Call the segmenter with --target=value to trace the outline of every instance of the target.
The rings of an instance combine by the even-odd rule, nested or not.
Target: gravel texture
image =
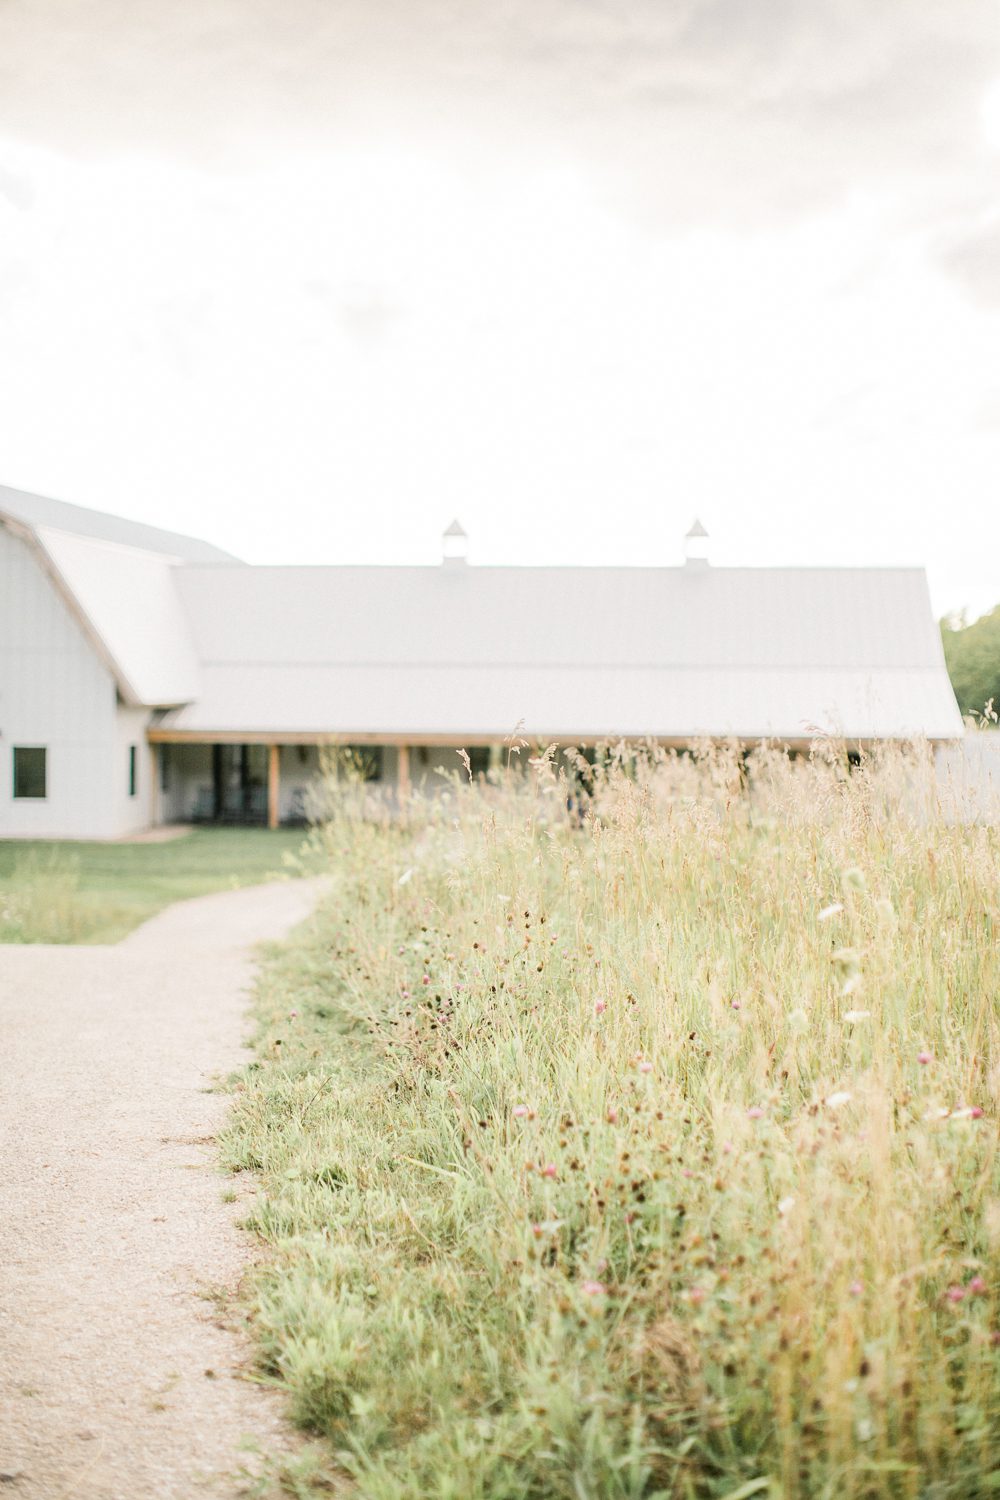
[[[246,1495],[260,1462],[242,1446],[247,1438],[270,1453],[295,1445],[276,1394],[254,1382],[251,1347],[224,1295],[235,1289],[253,1254],[252,1241],[235,1226],[253,1186],[220,1175],[213,1141],[229,1106],[212,1082],[245,1060],[246,1010],[255,942],[282,937],[316,903],[317,881],[291,881],[178,902],[114,947],[0,946],[0,1495],[17,1500],[190,1500]],[[244,1201],[224,1204],[223,1191],[235,1185]]]

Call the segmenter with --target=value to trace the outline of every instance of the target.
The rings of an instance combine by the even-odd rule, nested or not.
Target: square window
[[[32,747],[14,746],[13,751],[13,795],[15,799],[44,799],[47,795],[46,759],[47,752],[45,747]]]

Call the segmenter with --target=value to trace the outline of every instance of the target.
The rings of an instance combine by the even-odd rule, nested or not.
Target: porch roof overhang
[[[789,666],[648,664],[625,658],[610,664],[579,661],[448,663],[202,663],[202,695],[195,702],[163,712],[150,728],[152,742],[348,743],[468,746],[503,742],[518,728],[531,743],[574,743],[647,738],[662,744],[685,745],[704,738],[807,744],[826,737],[855,742],[924,739],[931,741],[961,739],[963,725],[943,666],[856,668]]]
[[[470,749],[503,745],[511,739],[511,730],[461,735],[452,733],[418,734],[359,731],[334,734],[282,731],[190,731],[149,728],[146,738],[151,745],[218,745],[313,746],[320,748],[334,748],[338,746],[374,746]],[[585,732],[571,735],[564,731],[548,734],[519,728],[515,737],[534,747],[556,746],[560,748],[622,743],[651,744],[666,749],[688,749],[694,744],[708,740],[734,741],[747,748],[768,744],[777,744],[794,751],[808,751],[827,737],[818,735],[782,736],[699,735],[669,736]],[[866,749],[885,742],[885,737],[837,737],[850,749]]]

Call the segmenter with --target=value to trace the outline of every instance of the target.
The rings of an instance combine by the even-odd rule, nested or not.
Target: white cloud
[[[1,9],[0,182],[0,412],[7,481],[191,529],[256,558],[435,557],[439,527],[459,513],[479,559],[673,561],[693,513],[706,513],[716,561],[930,561],[938,608],[995,603],[998,524],[986,515],[998,461],[996,319],[967,237],[989,223],[994,168],[978,120],[984,82],[1000,71],[983,5],[949,4],[640,3],[612,8],[560,0],[477,7],[427,0],[372,6],[230,0],[106,6],[105,23],[64,0],[58,23],[22,0]]]

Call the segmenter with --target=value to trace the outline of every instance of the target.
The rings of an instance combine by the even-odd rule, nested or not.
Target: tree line
[[[995,726],[997,719],[987,712],[987,708],[1000,709],[1000,604],[990,612],[971,622],[966,621],[964,613],[945,617],[940,623],[946,665],[962,715],[970,714],[977,717],[986,713],[989,721]]]

